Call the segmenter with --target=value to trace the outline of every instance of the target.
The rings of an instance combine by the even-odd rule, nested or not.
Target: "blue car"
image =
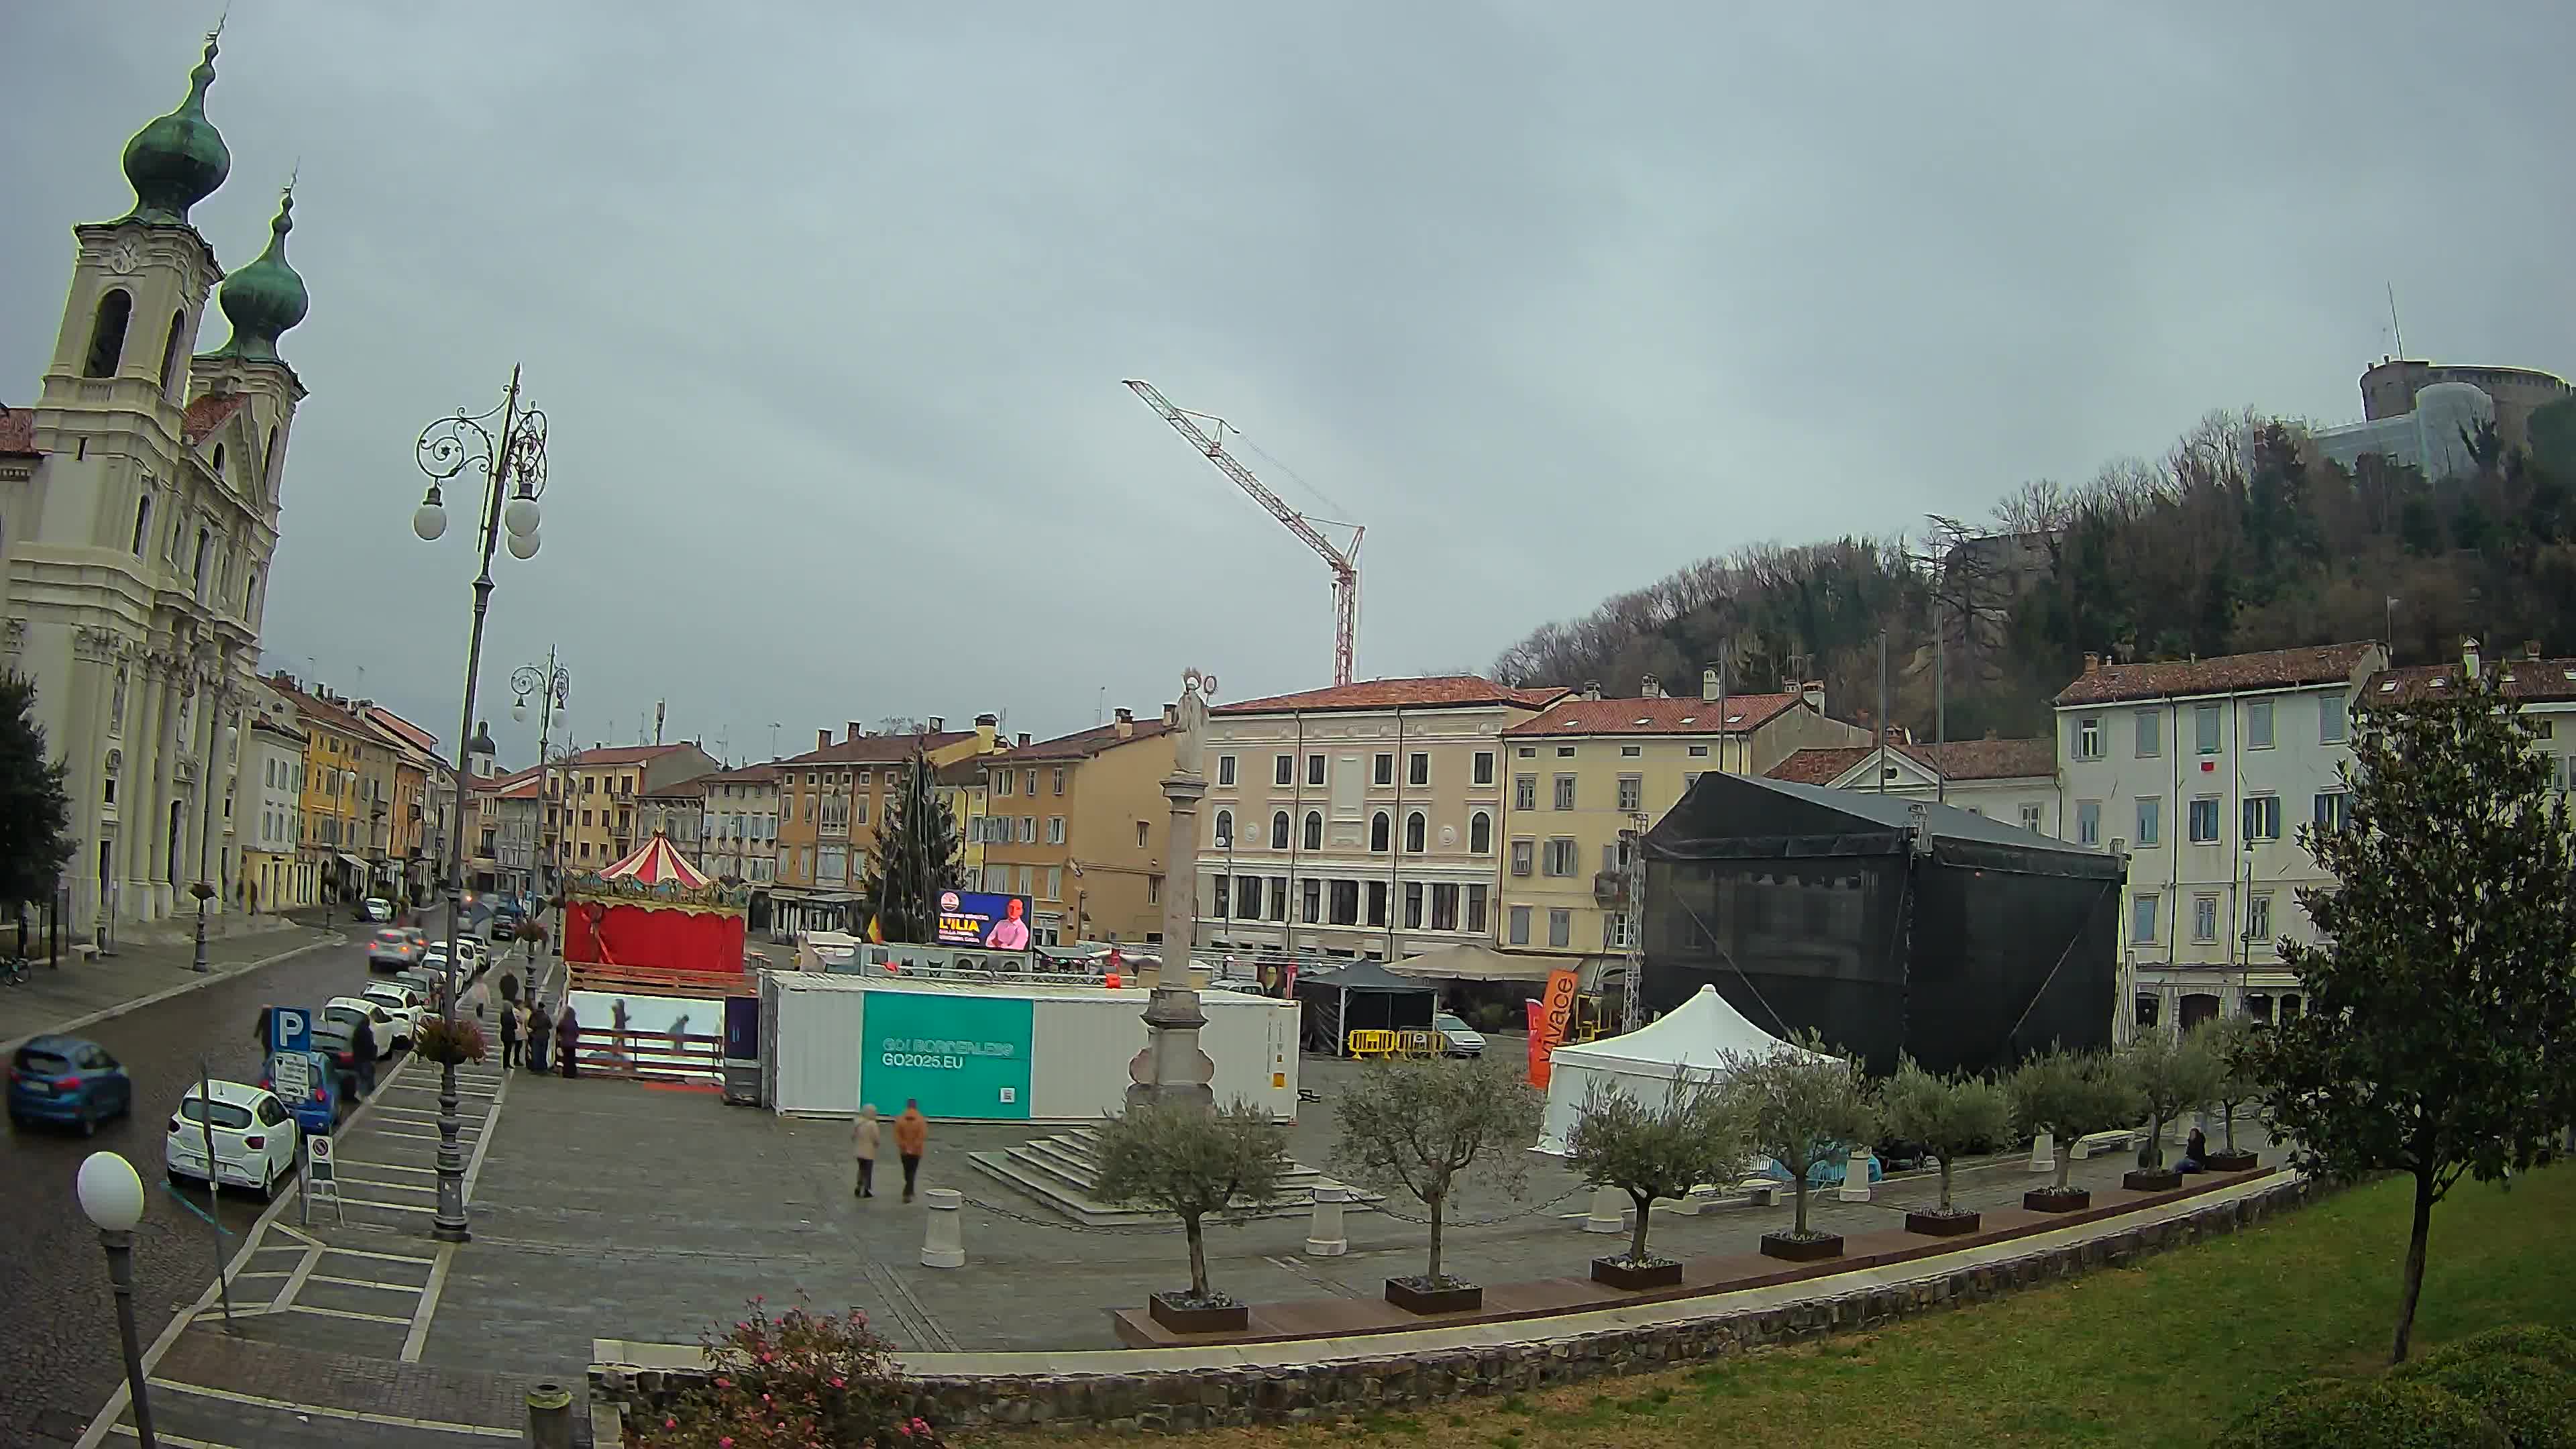
[[[85,1137],[93,1132],[100,1121],[126,1115],[131,1109],[132,1085],[123,1067],[97,1043],[71,1036],[45,1035],[30,1039],[15,1052],[8,1072],[7,1107],[13,1127],[44,1121],[76,1126]]]

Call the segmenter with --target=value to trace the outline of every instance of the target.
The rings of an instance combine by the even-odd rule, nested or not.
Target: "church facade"
[[[123,218],[73,227],[76,249],[59,337],[32,408],[0,410],[0,550],[5,550],[5,665],[36,682],[38,715],[50,749],[64,761],[76,852],[66,871],[67,926],[79,935],[194,913],[193,883],[212,887],[211,912],[234,902],[258,808],[236,801],[252,718],[244,709],[256,670],[269,567],[278,539],[282,470],[303,385],[276,345],[307,311],[305,285],[285,260],[293,194],[281,200],[266,251],[229,276],[188,213],[226,179],[231,157],[205,110],[218,47],[210,36],[181,106],[136,133],[121,158],[136,204]],[[220,346],[198,351],[210,300],[222,310],[230,335]]]

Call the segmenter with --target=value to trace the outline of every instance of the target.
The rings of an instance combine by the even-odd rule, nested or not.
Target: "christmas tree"
[[[960,837],[955,819],[935,788],[934,767],[917,749],[908,766],[900,793],[893,797],[870,857],[861,890],[878,940],[926,945],[934,940],[940,894],[961,887]]]
[[[12,672],[0,676],[0,902],[14,914],[27,903],[49,900],[74,847],[67,835],[69,821],[63,764],[49,757],[43,731],[31,716],[36,694],[32,680]]]

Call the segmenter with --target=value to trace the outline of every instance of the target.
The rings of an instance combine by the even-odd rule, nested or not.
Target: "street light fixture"
[[[145,1200],[141,1179],[127,1160],[111,1150],[92,1153],[82,1164],[76,1176],[76,1194],[84,1213],[99,1232],[108,1262],[136,1435],[143,1449],[154,1449],[157,1443],[150,1417],[146,1382],[133,1306],[132,1235],[144,1212]]]
[[[535,694],[540,700],[540,736],[538,752],[538,803],[537,850],[545,858],[542,870],[531,870],[531,889],[549,897],[553,894],[551,878],[557,863],[547,843],[547,820],[556,803],[548,790],[552,772],[551,721],[556,709],[568,706],[569,672],[560,665],[552,647],[543,668],[532,663],[516,669],[510,679],[515,698],[512,713],[514,721],[525,721],[528,697]]]
[[[413,517],[413,531],[425,542],[441,538],[447,525],[441,484],[474,469],[483,473],[485,488],[478,516],[480,570],[472,585],[473,607],[459,733],[454,810],[457,821],[464,820],[472,774],[471,745],[482,645],[493,579],[492,561],[506,522],[512,556],[526,560],[537,552],[538,499],[546,484],[546,415],[521,403],[520,371],[515,365],[502,405],[480,414],[457,413],[426,426],[416,444],[416,461],[430,483]],[[435,1164],[437,1203],[431,1232],[441,1241],[462,1242],[471,1238],[463,1196],[464,1156],[461,1148],[456,1062],[442,1062]],[[448,915],[446,975],[439,1008],[452,1030],[457,1020],[457,940],[463,933],[463,831],[450,831],[445,867]]]

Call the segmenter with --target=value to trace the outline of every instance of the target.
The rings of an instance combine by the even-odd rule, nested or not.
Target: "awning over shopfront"
[[[337,859],[351,870],[363,875],[367,873],[368,868],[365,862],[353,855],[343,852],[338,855]]]
[[[1396,975],[1432,980],[1544,983],[1553,970],[1576,968],[1581,958],[1506,952],[1474,942],[1440,948],[1388,964],[1387,969]]]

